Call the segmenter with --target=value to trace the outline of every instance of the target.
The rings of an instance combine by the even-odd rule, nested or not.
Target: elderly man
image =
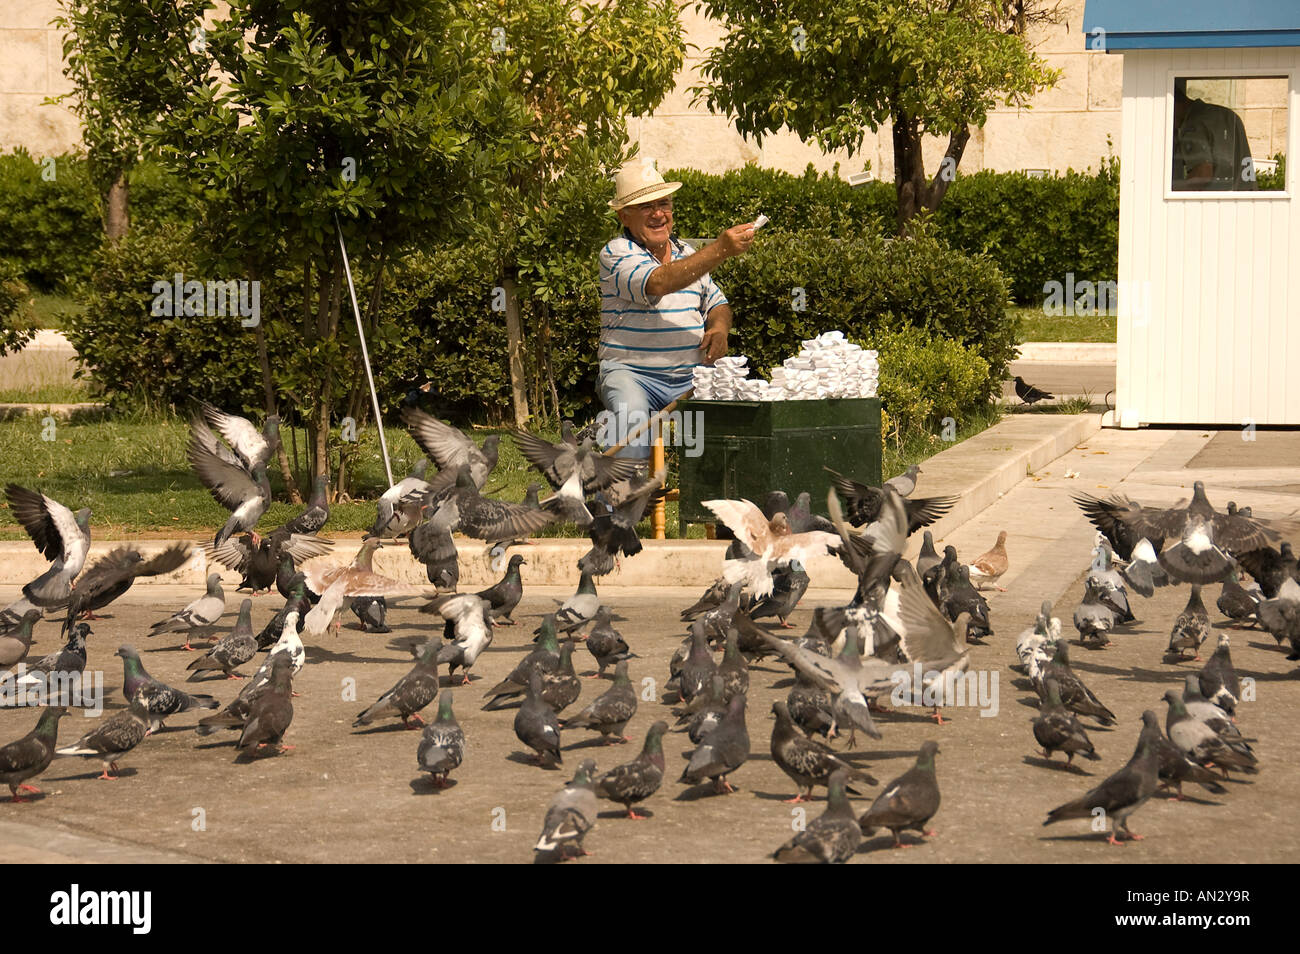
[[[693,368],[700,363],[711,364],[726,353],[733,311],[708,273],[725,259],[746,252],[753,242],[753,223],[732,226],[700,252],[673,237],[673,194],[682,183],[665,181],[648,160],[635,160],[621,168],[615,178],[615,198],[609,204],[617,212],[625,231],[604,247],[599,255],[602,299],[598,390],[604,406],[613,416],[613,436],[618,440],[691,388]],[[644,460],[650,455],[648,432],[641,433],[618,456]]]

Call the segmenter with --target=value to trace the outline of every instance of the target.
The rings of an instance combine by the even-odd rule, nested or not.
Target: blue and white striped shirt
[[[620,362],[635,370],[684,375],[698,364],[706,317],[711,310],[728,301],[707,273],[684,289],[655,298],[646,294],[645,287],[652,272],[663,264],[625,232],[608,243],[600,253],[601,307],[601,331],[598,359]],[[685,258],[695,251],[689,245],[674,239],[671,244],[673,261]]]

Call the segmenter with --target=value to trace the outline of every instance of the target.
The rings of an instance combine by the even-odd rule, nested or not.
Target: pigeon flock
[[[411,769],[428,789],[455,800],[460,766],[475,758],[475,732],[489,723],[511,727],[519,744],[510,762],[573,774],[549,803],[534,849],[538,861],[578,858],[597,824],[655,823],[656,800],[728,799],[769,736],[770,761],[790,780],[784,799],[795,806],[826,796],[825,808],[766,849],[776,862],[842,863],[871,848],[907,848],[933,837],[942,803],[937,768],[945,729],[977,677],[971,651],[1018,627],[995,619],[983,590],[998,589],[1010,566],[1006,531],[981,555],[964,561],[950,544],[939,553],[928,527],[952,508],[956,498],[919,495],[919,467],[875,487],[829,471],[828,519],[814,515],[810,495],[703,501],[731,542],[714,581],[681,615],[680,643],[665,670],[642,663],[651,651],[599,595],[597,581],[642,550],[634,528],[664,486],[665,472],[648,475],[633,461],[606,456],[566,424],[559,444],[520,430],[511,437],[553,492],[514,503],[484,495],[501,438],[476,441],[420,409],[404,408],[403,421],[428,458],[378,500],[374,525],[348,563],[331,558],[337,544],[319,535],[329,522],[328,484],[320,479],[303,514],[264,535],[256,529],[271,497],[265,467],[279,440],[275,417],[262,427],[202,403],[193,420],[190,459],[197,476],[231,515],[203,550],[209,559],[243,575],[239,590],[279,593],[284,605],[260,631],[253,623],[254,598],[243,599],[231,628],[220,573],[210,573],[203,592],[144,633],[188,650],[207,644],[188,667],[189,681],[238,688],[238,695],[190,693],[149,676],[136,645],[120,645],[124,703],[71,743],[57,738],[65,700],[43,707],[30,734],[0,746],[0,780],[18,803],[57,756],[97,759],[103,780],[119,779],[119,763],[151,736],[195,710],[199,738],[234,729],[200,746],[205,754],[233,740],[238,764],[293,750],[295,679],[306,665],[321,665],[348,612],[362,633],[389,633],[394,616],[424,632],[390,674],[351,722],[356,740],[391,727],[419,731]],[[1040,805],[1044,824],[1102,819],[1112,845],[1142,838],[1128,827],[1134,814],[1161,788],[1181,801],[1185,781],[1217,795],[1260,770],[1261,725],[1247,727],[1241,704],[1252,696],[1232,666],[1228,626],[1261,628],[1300,661],[1300,567],[1286,538],[1300,530],[1293,521],[1256,519],[1247,508],[1214,509],[1198,481],[1190,503],[1159,509],[1119,496],[1074,498],[1098,532],[1071,634],[1048,602],[1006,651],[1038,711],[1020,730],[1027,772],[1061,772],[1060,805]],[[139,577],[172,573],[191,557],[182,543],[146,561],[134,547],[121,546],[87,568],[92,515],[13,483],[4,490],[13,513],[50,564],[0,616],[0,668],[23,671],[18,685],[50,684],[105,664],[90,624]],[[1189,601],[1150,660],[1169,677],[1138,724],[1106,708],[1106,680],[1071,669],[1072,647],[1101,652],[1133,628],[1156,589],[1186,585]],[[518,551],[543,526],[565,521],[587,530],[592,546],[574,566],[574,592],[545,614],[507,675],[482,685],[476,665],[520,609],[528,560]],[[795,636],[788,621],[810,587],[809,565],[831,553],[858,581],[848,604],[816,606],[807,633]],[[901,720],[935,722],[908,771],[883,782],[870,770],[871,748]],[[502,578],[481,592],[463,591],[454,533],[482,542],[500,561]],[[428,585],[400,582],[374,570],[376,549],[404,544],[427,573]],[[1132,744],[1132,758],[1088,791],[1068,777]],[[33,637],[44,617],[62,619],[61,648],[35,653]],[[635,758],[574,758],[571,749],[639,744]],[[690,740],[679,769],[665,758],[665,739]],[[1206,603],[1216,582],[1222,623],[1212,624]],[[771,704],[753,702],[759,687],[789,691]],[[913,534],[924,537],[915,563],[903,557]],[[637,713],[645,700],[658,703],[649,717]],[[601,815],[602,799],[619,810]]]

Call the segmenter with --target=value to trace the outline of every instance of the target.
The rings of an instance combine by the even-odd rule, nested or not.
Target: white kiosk
[[[1114,423],[1124,427],[1152,424],[1220,425],[1300,425],[1300,212],[1294,168],[1300,112],[1300,4],[1292,0],[1241,0],[1231,3],[1185,0],[1087,0],[1084,22],[1087,49],[1123,55],[1123,77],[1118,292],[1118,358]]]

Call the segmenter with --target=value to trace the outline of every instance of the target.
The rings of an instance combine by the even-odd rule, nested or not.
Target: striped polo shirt
[[[600,360],[616,361],[635,370],[685,377],[699,362],[699,353],[707,313],[728,301],[707,273],[682,290],[655,298],[646,295],[645,286],[652,272],[662,264],[643,246],[635,242],[627,230],[612,240],[600,252],[601,308],[601,332],[598,356]],[[673,261],[692,255],[695,249],[673,238],[671,244]]]

